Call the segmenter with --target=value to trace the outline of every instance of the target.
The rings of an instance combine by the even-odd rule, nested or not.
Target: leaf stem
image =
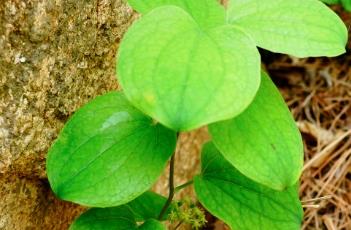
[[[192,184],[193,184],[193,180],[191,180],[183,184],[176,187],[175,189],[175,193],[176,193],[188,186]]]
[[[161,220],[162,220],[163,217],[167,210],[171,204],[175,193],[174,178],[174,174],[175,156],[175,151],[170,160],[169,180],[169,193],[168,198],[159,215],[158,219]],[[177,135],[177,139],[178,141],[179,134],[178,132]]]

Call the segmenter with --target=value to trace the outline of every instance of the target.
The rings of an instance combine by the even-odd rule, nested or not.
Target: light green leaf
[[[201,27],[207,28],[219,25],[225,24],[225,11],[223,6],[221,6],[217,0],[128,0],[128,3],[137,11],[141,13],[145,14],[158,7],[163,6],[172,5],[180,7],[189,13],[193,17],[195,21],[201,25]]]
[[[137,221],[144,221],[150,219],[157,219],[167,199],[164,197],[160,195],[153,192],[147,191],[149,192],[146,192],[142,195],[129,203],[128,204],[128,205],[131,209],[132,210]],[[163,216],[165,217],[164,221],[167,218],[167,214]],[[170,210],[169,208],[168,212],[169,214]]]
[[[125,36],[119,50],[118,74],[120,82],[128,99],[138,108],[166,126],[178,131],[187,131],[209,123],[230,118],[241,113],[251,102],[258,89],[260,80],[260,56],[251,39],[235,27],[228,25],[205,31],[201,30],[195,21],[182,9],[172,6],[158,8],[143,17],[131,27]]]
[[[195,177],[194,185],[197,196],[202,205],[213,214],[228,224],[232,229],[239,230],[299,230],[303,217],[303,211],[298,196],[297,185],[288,188],[284,191],[276,191],[254,182],[243,175],[233,167],[230,163],[225,160],[212,143],[204,145],[202,156],[202,175]]]
[[[278,90],[270,79],[268,75],[262,72],[262,79],[260,88],[252,104],[241,114],[233,119],[209,125],[209,130],[214,143],[227,160],[241,172],[246,176],[255,181],[261,183],[274,189],[281,190],[296,183],[302,170],[303,162],[303,147],[301,135],[288,108]]]
[[[76,112],[65,126],[58,138],[48,153],[47,166],[48,177],[52,188],[56,195],[62,199],[88,206],[99,207],[108,207],[115,206],[129,202],[149,189],[162,172],[175,147],[176,137],[175,133],[159,125],[154,124],[151,118],[147,117],[133,107],[129,103],[121,93],[113,92],[97,98]]]
[[[74,222],[69,229],[72,230],[137,230],[137,225],[134,218],[133,214],[128,207],[124,206],[118,206],[120,207],[106,208],[93,208],[89,210],[84,213],[77,219]]]
[[[156,220],[152,219],[145,222],[145,223],[141,225],[138,229],[143,230],[166,230],[165,226],[160,222]]]
[[[336,56],[344,53],[348,35],[345,25],[339,17],[323,3],[318,0],[231,0],[230,2],[227,16],[229,23],[240,26],[252,36],[258,46],[274,52],[285,53],[298,57],[317,56]]]

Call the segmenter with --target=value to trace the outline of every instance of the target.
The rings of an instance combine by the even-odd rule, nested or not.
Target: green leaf
[[[172,6],[158,8],[143,17],[131,27],[125,36],[119,50],[118,75],[122,86],[128,99],[138,108],[166,126],[178,131],[187,131],[209,123],[230,118],[241,113],[251,102],[258,89],[260,80],[260,56],[251,39],[242,32],[234,27],[229,25],[218,27],[204,32],[193,19],[182,9]]]
[[[323,2],[327,4],[336,4],[340,2],[340,0],[320,0]]]
[[[141,225],[138,229],[143,230],[166,230],[165,226],[160,222],[156,220],[151,219],[151,220],[146,221],[145,223]]]
[[[225,160],[212,143],[204,145],[202,156],[202,175],[195,177],[194,185],[197,196],[202,205],[213,214],[228,224],[232,229],[239,230],[251,230],[255,229],[266,230],[299,230],[303,217],[303,211],[298,196],[298,190],[296,185],[288,188],[284,191],[276,191],[254,182],[243,175],[233,167],[230,163]]]
[[[324,4],[317,0],[242,0],[231,0],[228,9],[228,19],[229,23],[240,26],[252,36],[258,46],[274,52],[285,53],[299,57],[316,56],[336,56],[344,53],[348,35],[345,25],[337,15]]]
[[[281,190],[296,183],[302,170],[303,162],[303,147],[301,135],[289,110],[278,90],[270,79],[268,75],[262,72],[261,86],[252,104],[241,114],[233,119],[209,125],[209,130],[214,143],[227,160],[241,172],[246,176],[255,181],[261,183],[274,189]]]
[[[161,222],[152,219],[148,220],[138,227],[135,219],[129,207],[125,205],[116,207],[108,208],[94,208],[90,209],[77,218],[74,222],[69,229],[72,230],[135,230],[139,229],[144,230],[165,230],[164,226]]]
[[[113,92],[96,98],[78,111],[74,115],[65,126],[58,138],[48,153],[47,166],[48,177],[53,191],[62,199],[88,206],[99,207],[108,207],[115,206],[129,202],[149,189],[162,172],[175,147],[176,137],[175,133],[159,125],[154,124],[151,118],[147,117],[133,107],[129,103],[121,93]]]
[[[128,3],[137,11],[143,14],[145,14],[158,7],[163,6],[171,5],[180,7],[189,13],[193,17],[195,21],[201,25],[201,27],[207,28],[219,25],[225,24],[225,12],[224,7],[220,5],[218,1],[214,0],[128,0]]]
[[[128,204],[128,205],[131,209],[133,212],[135,217],[138,222],[147,220],[148,219],[157,219],[163,207],[167,200],[166,198],[160,195],[153,192],[147,191],[149,192],[146,192],[142,195],[129,203]],[[165,217],[164,221],[167,218],[167,214],[163,216]],[[169,214],[170,210],[169,208],[168,212]]]
[[[343,6],[347,11],[351,11],[351,1],[349,0],[341,0],[341,2]]]
[[[133,214],[127,206],[118,206],[120,207],[106,208],[93,208],[84,213],[77,219],[74,222],[69,229],[72,230],[136,230],[137,226]]]

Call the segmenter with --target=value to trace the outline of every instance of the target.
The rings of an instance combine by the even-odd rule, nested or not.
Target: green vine
[[[121,42],[118,53],[117,75],[123,91],[111,92],[96,98],[77,111],[70,119],[49,151],[47,158],[47,173],[52,190],[60,199],[91,207],[71,224],[70,230],[103,229],[110,230],[129,229],[160,230],[166,228],[165,221],[172,223],[176,229],[183,225],[189,225],[194,229],[201,229],[206,225],[205,210],[223,221],[233,229],[267,230],[290,229],[300,229],[303,218],[303,212],[298,193],[298,182],[303,166],[303,144],[301,136],[287,105],[267,73],[261,69],[259,47],[274,52],[289,54],[296,57],[337,56],[345,52],[345,45],[348,39],[348,31],[339,17],[319,0],[231,0],[225,9],[217,0],[129,0],[128,2],[141,16],[129,29]],[[211,140],[201,148],[201,171],[193,179],[177,187],[174,183],[175,167],[175,150],[179,133],[193,130],[207,125]],[[150,191],[170,160],[169,193],[167,198]],[[196,202],[189,198],[177,200],[174,194],[189,186],[195,190]]]

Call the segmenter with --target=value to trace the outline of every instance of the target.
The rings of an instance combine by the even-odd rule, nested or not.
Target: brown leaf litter
[[[273,62],[267,64],[267,68],[274,80],[280,88],[296,120],[304,139],[305,151],[305,163],[301,180],[300,193],[305,212],[304,220],[302,229],[310,229],[347,230],[351,229],[351,67],[351,52],[335,59],[321,58],[297,59],[286,56],[280,56]]]

